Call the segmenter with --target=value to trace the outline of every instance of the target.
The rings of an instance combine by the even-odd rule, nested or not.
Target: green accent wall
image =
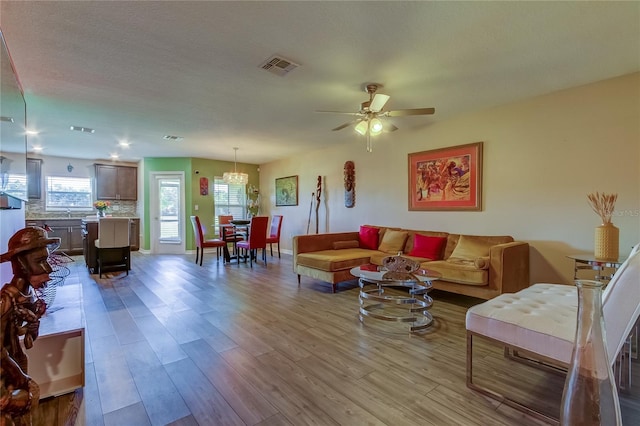
[[[148,157],[143,160],[144,186],[144,213],[141,218],[145,223],[142,245],[142,249],[150,250],[150,226],[151,222],[150,211],[150,173],[155,172],[185,172],[185,250],[195,250],[195,241],[191,223],[189,219],[191,215],[198,215],[202,224],[208,229],[205,238],[216,238],[213,227],[214,219],[213,184],[215,176],[221,177],[226,172],[234,170],[234,162],[197,158],[172,158]],[[241,163],[237,163],[237,171],[249,174],[249,183],[257,187],[259,183],[259,165]],[[206,178],[208,182],[208,195],[202,195],[200,191],[200,178]],[[197,204],[198,210],[194,210]]]

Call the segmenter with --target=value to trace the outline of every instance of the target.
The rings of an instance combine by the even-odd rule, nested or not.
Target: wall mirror
[[[1,47],[0,58],[1,73],[0,78],[0,138],[2,142],[0,146],[0,192],[22,199],[27,201],[26,148],[26,105],[21,87],[10,58],[4,36],[0,30]]]

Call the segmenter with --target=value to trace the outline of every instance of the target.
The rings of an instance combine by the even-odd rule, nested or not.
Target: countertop
[[[92,216],[72,217],[32,217],[30,218],[28,217],[24,220],[29,221],[44,221],[67,220],[76,220],[97,221],[98,219],[96,215],[90,215]],[[140,219],[139,217],[133,216],[112,216],[117,217],[133,219]]]
[[[86,222],[98,222],[98,217],[96,216],[86,216],[88,217],[80,218]],[[119,216],[107,216],[107,218],[115,218],[134,219],[139,219],[139,217]]]

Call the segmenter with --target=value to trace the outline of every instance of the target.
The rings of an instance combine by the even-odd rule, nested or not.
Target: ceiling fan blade
[[[358,112],[353,112],[335,111],[321,110],[317,110],[314,112],[323,113],[334,113],[338,114],[355,115],[362,115]]]
[[[337,127],[332,129],[332,131],[336,131],[341,130],[343,129],[359,122],[363,120],[361,119],[357,119],[343,124]]]
[[[375,94],[371,103],[369,107],[370,111],[375,112],[379,112],[384,106],[390,97],[390,96],[382,94]]]
[[[435,108],[418,108],[414,109],[403,109],[399,110],[387,111],[385,113],[386,116],[395,117],[399,116],[420,115],[429,115],[435,113]]]
[[[398,127],[388,121],[384,123],[383,127],[383,131],[387,133],[389,132],[393,132],[399,129],[398,128]]]

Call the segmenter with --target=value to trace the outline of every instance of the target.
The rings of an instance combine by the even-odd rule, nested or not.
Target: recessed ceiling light
[[[111,153],[113,154],[110,154],[110,156],[112,159],[116,159],[119,158],[119,154],[115,153]]]
[[[78,131],[91,134],[95,133],[95,130],[87,127],[77,126],[70,126],[70,130],[74,131]]]
[[[33,146],[33,150],[37,152],[39,152],[43,150],[43,147],[41,146]]]
[[[126,140],[123,140],[119,141],[119,146],[124,147],[129,147],[130,145],[130,143]]]
[[[25,133],[28,135],[33,135],[31,136],[38,135],[39,133],[39,131],[35,130],[31,130],[27,129]]]

